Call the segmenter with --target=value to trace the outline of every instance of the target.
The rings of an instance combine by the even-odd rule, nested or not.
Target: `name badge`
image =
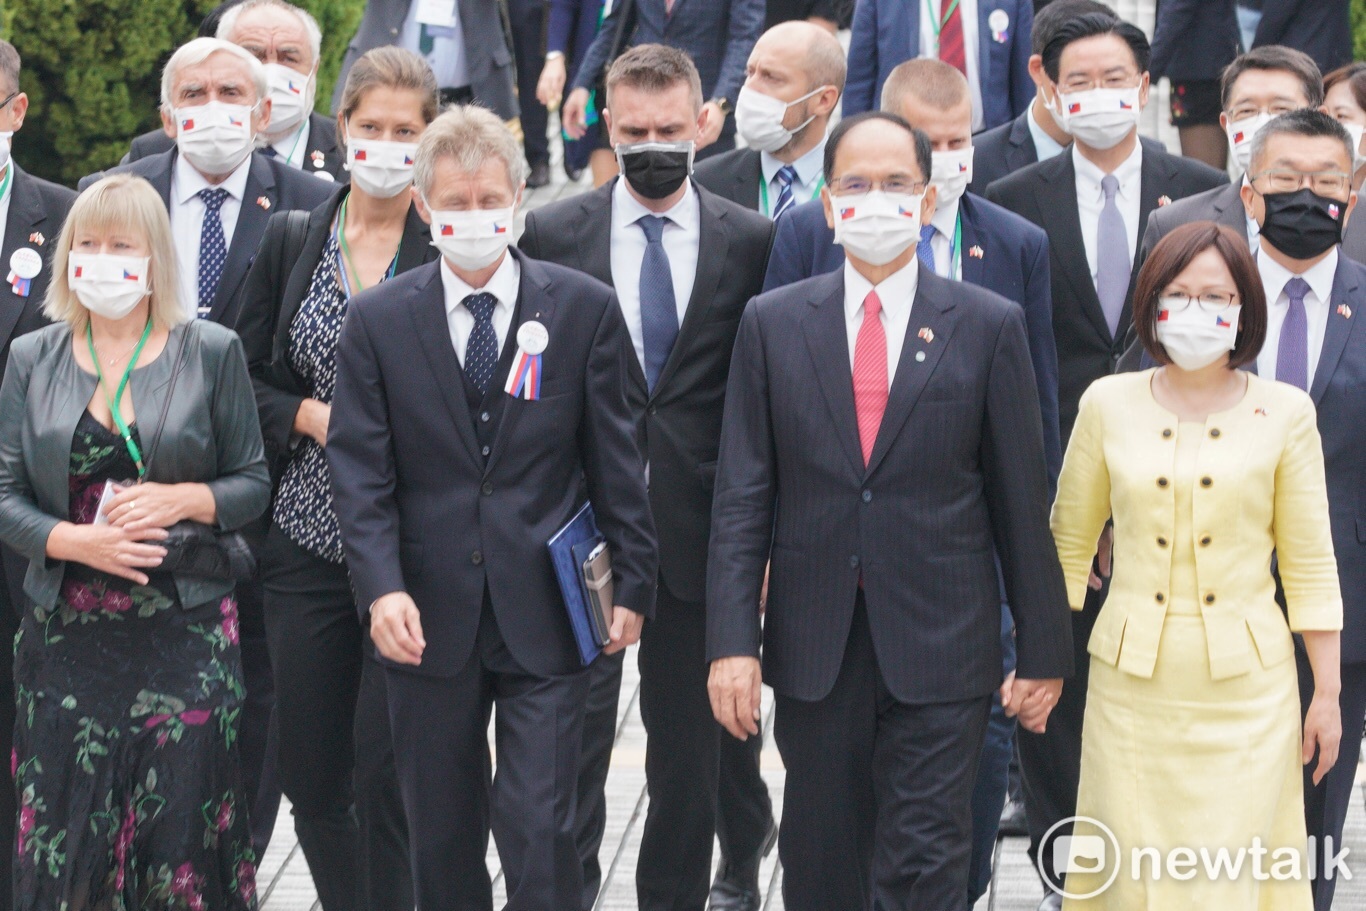
[[[445,28],[454,27],[456,23],[457,5],[457,0],[417,0],[417,20],[420,24]]]

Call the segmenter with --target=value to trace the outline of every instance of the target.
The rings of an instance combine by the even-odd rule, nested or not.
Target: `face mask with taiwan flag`
[[[123,319],[149,292],[148,274],[150,258],[105,254],[73,253],[68,256],[68,284],[79,301],[92,313],[111,320]]]
[[[386,199],[392,198],[407,189],[412,181],[417,144],[353,138],[348,136],[346,143],[348,152],[346,166],[351,175],[353,185],[372,197]]]
[[[176,140],[179,151],[198,172],[209,177],[218,177],[232,173],[253,151],[255,143],[252,121],[253,107],[212,101],[200,106],[177,108],[172,113],[177,131]]]
[[[468,210],[433,210],[428,203],[431,220],[431,234],[434,244],[451,263],[465,270],[475,271],[493,264],[509,246],[515,207]]]
[[[1058,95],[1064,129],[1076,139],[1088,147],[1099,150],[1108,150],[1119,144],[1136,128],[1140,112],[1140,89],[1136,86],[1127,88],[1098,88]]]
[[[1156,327],[1156,337],[1174,364],[1185,371],[1195,371],[1213,364],[1235,347],[1241,311],[1241,305],[1231,305],[1216,313],[1207,312],[1199,303],[1179,295],[1160,299]]]
[[[891,194],[878,190],[864,193],[831,197],[836,243],[841,245],[849,255],[875,266],[886,265],[920,240],[920,217],[923,195]]]

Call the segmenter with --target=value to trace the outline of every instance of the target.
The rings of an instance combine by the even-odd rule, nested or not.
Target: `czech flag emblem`
[[[902,206],[898,206],[898,214],[907,217],[915,217],[916,213],[913,211],[908,210]]]
[[[855,216],[855,208],[852,207],[848,208],[840,209],[840,214],[841,220],[847,220]]]
[[[239,127],[243,125],[242,122],[229,115],[228,120],[229,125]]]
[[[291,79],[287,84],[287,87],[290,92],[297,95],[301,93],[301,88],[297,86]]]
[[[1068,114],[1079,114],[1081,110],[1081,104],[1077,102],[1069,103],[1068,110]]]
[[[1119,103],[1119,108],[1122,110],[1132,110],[1132,105],[1129,103],[1121,100]]]
[[[130,280],[135,281],[140,280],[138,276],[129,272],[126,268],[123,272],[123,278],[126,280]]]
[[[1157,321],[1169,321],[1170,311],[1166,310],[1159,310],[1157,317]]]
[[[961,173],[965,173],[968,169],[966,164],[960,162],[958,166],[958,171],[961,175]]]
[[[440,232],[441,236],[453,236],[453,226],[448,224],[442,224],[440,227]]]
[[[1216,316],[1216,326],[1220,328],[1226,328],[1231,326],[1232,324],[1226,320],[1221,316]]]
[[[1328,206],[1328,212],[1330,216],[1336,220],[1339,216],[1340,210],[1338,205],[1330,203]]]
[[[366,150],[359,149],[354,151],[353,160],[356,161],[363,161],[367,160],[367,154]]]
[[[180,128],[183,130],[189,131],[194,129],[194,123],[193,119],[186,119],[181,121]]]
[[[405,154],[403,164],[406,166],[410,166],[414,164],[414,161],[412,157]]]
[[[493,223],[493,233],[496,235],[501,235],[507,233],[507,225],[498,223]]]

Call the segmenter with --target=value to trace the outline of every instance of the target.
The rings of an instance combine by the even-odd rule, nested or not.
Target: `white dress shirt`
[[[961,267],[960,263],[962,251],[953,248],[961,202],[961,198],[945,206],[937,206],[930,223],[935,230],[930,242],[934,257],[935,273],[940,277],[958,280],[961,276]]]
[[[198,315],[198,274],[205,204],[196,194],[213,186],[179,153],[173,170],[170,192],[170,221],[175,242],[180,273],[180,288],[182,305],[191,319]],[[252,161],[250,154],[218,187],[229,193],[219,210],[227,250],[231,248]]]
[[[1257,360],[1258,376],[1272,380],[1276,378],[1277,360],[1281,331],[1289,309],[1289,298],[1284,289],[1286,284],[1296,275],[1274,260],[1264,248],[1257,251],[1256,259],[1265,290],[1268,312],[1266,337]],[[1308,385],[1312,387],[1325,335],[1330,309],[1332,289],[1339,258],[1339,249],[1334,247],[1324,259],[1299,276],[1305,280],[1310,289],[1304,300],[1307,321]]]
[[[292,131],[278,141],[270,144],[277,154],[277,159],[297,169],[302,169],[304,160],[308,147],[311,126],[309,118],[305,117],[301,127]]]
[[[907,265],[876,286],[863,277],[847,259],[844,265],[845,309],[847,338],[852,376],[858,334],[864,320],[864,302],[869,292],[876,290],[882,305],[880,316],[886,336],[887,346],[889,390],[894,379],[908,329],[914,298],[917,292],[919,262],[914,256]]]
[[[985,121],[980,82],[978,45],[980,40],[977,0],[959,0],[965,48],[966,77],[969,84],[972,109],[972,132],[979,132],[985,127]],[[942,17],[944,7],[953,0],[919,0],[920,18],[920,56],[939,60],[939,44],[935,27],[938,22],[933,16]]]
[[[1074,146],[1072,152],[1076,178],[1076,191],[1080,224],[1090,274],[1094,283],[1098,275],[1098,236],[1099,218],[1105,204],[1105,195],[1102,187],[1103,171],[1084,157]],[[1133,153],[1112,172],[1118,181],[1119,187],[1116,196],[1116,205],[1123,219],[1129,246],[1128,255],[1132,264],[1137,244],[1141,203],[1141,191],[1142,143],[1136,141]]]
[[[1254,218],[1246,214],[1246,207],[1242,205],[1241,201],[1237,204],[1244,209],[1247,235],[1250,249],[1256,254],[1259,246],[1260,227]],[[1240,187],[1251,184],[1245,173],[1240,179]]]
[[[638,219],[654,214],[667,218],[662,235],[662,242],[669,261],[679,325],[683,323],[695,281],[698,263],[700,239],[700,207],[690,181],[685,181],[685,190],[680,201],[667,211],[658,213],[649,210],[631,195],[624,179],[618,179],[613,190],[610,244],[610,264],[614,288],[638,358],[644,369],[645,354],[639,286],[642,261],[647,247],[647,239]]]
[[[1036,161],[1043,161],[1048,160],[1062,153],[1066,148],[1045,131],[1036,118],[1034,106],[1032,102],[1027,111],[1027,125],[1036,150]]]
[[[799,205],[817,198],[822,185],[824,155],[826,142],[824,137],[816,146],[792,163],[798,178],[792,183],[793,205]],[[760,153],[761,173],[767,192],[767,208],[763,205],[766,195],[761,191],[758,205],[760,213],[772,218],[772,211],[777,205],[781,190],[781,184],[776,174],[786,164],[765,151]]]
[[[462,304],[467,296],[486,291],[498,300],[491,317],[500,355],[507,337],[520,286],[520,266],[512,253],[506,253],[502,262],[484,287],[476,289],[457,276],[443,256],[440,271],[445,298],[445,306],[452,344],[463,369],[469,338],[475,326],[475,318],[472,312]]]
[[[412,51],[425,59],[431,67],[439,88],[458,88],[470,85],[470,79],[462,25],[457,0],[438,0],[430,5],[445,12],[449,6],[449,14],[452,21],[449,26],[428,25],[428,31],[433,40],[432,52],[422,55],[420,45],[422,24],[418,17],[420,9],[427,5],[423,0],[410,0],[408,12],[400,29],[397,45]]]

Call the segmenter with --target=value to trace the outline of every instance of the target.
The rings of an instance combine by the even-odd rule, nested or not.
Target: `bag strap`
[[[279,283],[279,287],[287,287],[293,265],[298,263],[306,244],[310,221],[310,213],[306,210],[295,210],[284,212],[284,227],[281,239],[279,265],[286,270]],[[272,353],[272,362],[277,362],[283,357],[283,347],[278,326],[273,330]]]
[[[194,322],[185,325],[172,369],[171,375],[163,402],[156,434],[146,457],[143,478],[149,478],[153,460],[159,449],[159,444],[166,425],[171,401],[184,360],[189,335],[194,331]]]

